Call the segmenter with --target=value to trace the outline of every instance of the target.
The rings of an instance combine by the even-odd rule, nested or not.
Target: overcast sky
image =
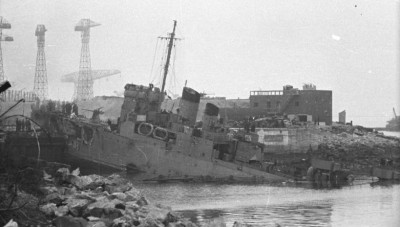
[[[50,97],[57,99],[71,99],[73,91],[73,84],[61,84],[61,76],[78,70],[81,44],[79,33],[74,31],[75,24],[82,18],[88,18],[102,25],[92,29],[90,42],[92,69],[119,69],[122,74],[95,82],[94,95],[112,95],[116,91],[122,91],[125,84],[129,82],[144,84],[161,82],[157,73],[162,59],[153,60],[157,44],[157,37],[171,32],[174,20],[178,21],[177,36],[182,39],[177,44],[174,72],[168,79],[167,90],[179,94],[186,79],[189,86],[199,91],[229,98],[249,98],[249,90],[281,90],[283,85],[290,84],[300,89],[304,83],[314,83],[319,90],[333,90],[333,119],[337,120],[337,113],[346,109],[348,120],[366,126],[384,126],[393,115],[392,107],[400,114],[399,39],[399,0],[328,0],[291,0],[227,1],[201,0],[197,1],[171,0],[167,1],[95,0],[0,0],[0,14],[12,24],[12,29],[2,32],[14,37],[14,42],[2,43],[5,74],[8,79],[14,82],[16,89],[32,90],[37,48],[34,34],[37,24],[44,24],[48,30],[46,34],[46,54]]]

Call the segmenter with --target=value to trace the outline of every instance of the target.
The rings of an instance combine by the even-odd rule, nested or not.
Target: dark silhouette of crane
[[[75,31],[81,32],[81,39],[82,43],[80,60],[79,71],[78,81],[76,85],[74,95],[74,99],[79,100],[88,100],[93,98],[93,81],[91,67],[90,51],[89,47],[90,33],[90,29],[96,26],[100,26],[100,24],[92,21],[89,19],[81,19],[75,27]]]
[[[39,26],[38,24],[35,32],[35,36],[37,36],[37,44],[38,48],[36,62],[36,66],[34,82],[34,92],[39,99],[42,100],[46,99],[48,95],[48,83],[47,78],[46,61],[44,49],[45,41],[45,33],[47,30],[44,25],[40,24]]]

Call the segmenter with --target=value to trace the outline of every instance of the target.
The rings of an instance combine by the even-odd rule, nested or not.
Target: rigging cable
[[[173,89],[173,92],[176,93],[176,73],[175,69],[176,55],[177,57],[176,52],[177,52],[176,43],[174,43],[173,47],[174,49],[172,65],[171,75],[172,73],[172,75],[170,79],[170,84]],[[172,93],[171,90],[170,92]]]
[[[162,64],[164,57],[164,53],[165,49],[164,51],[165,45],[164,46],[164,41],[161,37],[160,52],[160,56],[157,56],[157,58],[158,58],[162,57],[161,58],[160,62],[158,62],[158,73],[154,75],[154,80],[152,81],[155,81],[156,80],[155,85],[158,86],[159,86],[159,78],[161,77],[162,73]],[[155,79],[157,78],[157,80]]]
[[[158,47],[158,43],[159,39],[157,37],[157,40],[154,54],[153,59],[151,70],[149,77],[150,78],[152,78],[154,65],[157,52]],[[153,83],[154,79],[155,78],[151,79],[151,83]]]

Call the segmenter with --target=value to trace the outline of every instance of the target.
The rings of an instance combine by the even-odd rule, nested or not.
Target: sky
[[[35,33],[37,24],[43,24],[47,27],[45,49],[50,99],[71,100],[74,85],[60,82],[62,75],[78,71],[81,45],[80,34],[74,31],[74,27],[81,18],[88,18],[102,25],[91,30],[90,47],[92,69],[118,69],[122,74],[94,81],[94,95],[111,95],[122,91],[126,83],[144,84],[153,83],[158,86],[162,80],[160,74],[162,43],[156,39],[172,31],[173,20],[177,20],[177,40],[174,65],[168,78],[167,89],[170,94],[180,94],[185,83],[196,90],[217,96],[247,99],[251,90],[281,90],[284,85],[292,85],[300,89],[304,83],[314,83],[319,90],[333,90],[333,121],[338,120],[338,112],[346,110],[347,120],[359,125],[374,127],[384,126],[393,116],[393,107],[400,115],[399,32],[399,14],[400,4],[398,0],[334,0],[330,1],[312,0],[218,0],[195,0],[191,1],[177,0],[153,1],[108,0],[0,0],[0,15],[11,23],[12,29],[2,32],[14,37],[14,42],[2,43],[5,76],[14,83],[14,89],[27,91],[33,89],[37,48]]]

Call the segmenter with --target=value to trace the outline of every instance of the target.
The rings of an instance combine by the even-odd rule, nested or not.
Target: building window
[[[271,102],[269,100],[267,103],[267,108],[271,108]]]
[[[299,101],[296,101],[295,104],[296,107],[300,106],[299,105]]]
[[[256,101],[253,105],[253,107],[258,107],[258,103]]]
[[[277,101],[276,103],[276,107],[279,108],[280,108],[280,101]]]

